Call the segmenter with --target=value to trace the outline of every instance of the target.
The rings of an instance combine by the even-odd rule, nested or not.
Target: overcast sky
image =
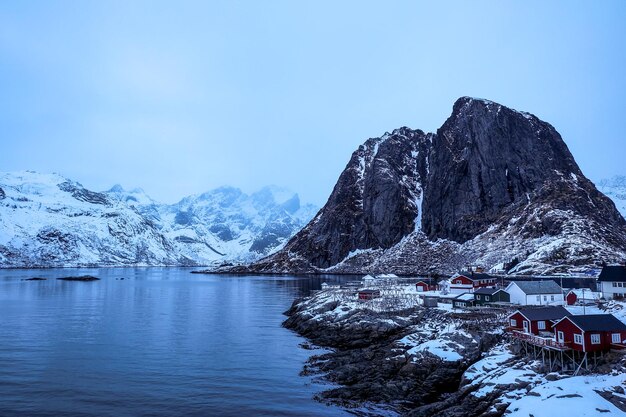
[[[119,183],[128,188],[140,186],[155,199],[169,202],[225,184],[251,191],[268,184],[284,185],[298,192],[305,201],[323,204],[353,151],[366,139],[404,125],[434,132],[450,114],[454,100],[465,95],[487,98],[532,113],[557,127],[585,174],[593,180],[626,173],[623,161],[626,150],[626,1],[464,1],[460,2],[268,1],[106,1],[0,2],[0,171],[29,170],[59,173],[98,191]]]

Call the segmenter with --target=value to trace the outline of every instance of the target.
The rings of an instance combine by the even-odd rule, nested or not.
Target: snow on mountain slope
[[[124,190],[119,184],[104,192],[95,192],[85,189],[82,185],[55,174],[42,174],[26,171],[17,173],[0,173],[0,267],[154,265],[204,265],[255,260],[278,249],[314,215],[316,209],[309,205],[301,206],[297,194],[275,187],[268,187],[250,196],[237,189],[225,187],[197,196],[188,197],[173,205],[159,204],[140,189]]]
[[[7,267],[107,265],[144,265],[157,264],[170,265],[182,262],[175,254],[172,246],[152,223],[130,207],[112,200],[106,194],[89,191],[79,184],[55,174],[49,175],[30,172],[0,174],[0,187],[3,191],[0,201],[0,265]]]
[[[230,187],[221,187],[200,195],[186,197],[176,204],[159,206],[154,219],[166,236],[172,239],[180,252],[193,259],[220,255],[225,260],[242,262],[254,260],[280,249],[286,242],[292,236],[312,218],[317,210],[311,205],[301,206],[298,195],[283,188],[271,186],[249,195],[236,188]],[[139,208],[146,213],[154,208]]]
[[[626,176],[615,176],[609,179],[604,179],[598,182],[597,185],[598,190],[610,198],[615,204],[619,212],[626,218]]]

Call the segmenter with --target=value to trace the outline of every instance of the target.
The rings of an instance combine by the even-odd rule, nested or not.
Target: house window
[[[554,295],[551,295],[551,301],[555,301]]]
[[[457,279],[456,284],[462,284],[462,280],[458,280]]]
[[[541,330],[545,330],[546,326],[545,321],[538,321],[538,329]]]
[[[517,327],[517,320],[515,319],[510,319],[511,328],[512,327]]]
[[[618,285],[618,287],[623,287],[623,283],[621,282],[619,282]]]
[[[536,296],[536,301],[538,302],[542,301],[541,300],[540,296]]]
[[[621,343],[621,334],[619,333],[613,333],[612,336],[612,343]]]
[[[574,343],[577,344],[582,345],[583,343],[583,339],[581,334],[574,334]]]
[[[594,344],[600,344],[600,335],[598,334],[591,334],[591,343]]]
[[[545,294],[543,297],[543,301],[547,301],[547,297]]]
[[[481,298],[481,296],[479,295],[477,295],[477,299],[480,300]]]
[[[612,282],[612,286],[615,287],[617,287],[617,283],[616,282]]]
[[[488,301],[490,300],[490,297],[489,296],[485,296],[485,300]]]

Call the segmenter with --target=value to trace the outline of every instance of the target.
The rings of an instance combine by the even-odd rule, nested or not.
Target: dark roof
[[[604,266],[599,276],[598,281],[603,282],[626,282],[626,266]]]
[[[362,289],[364,290],[359,290],[359,293],[363,293],[370,294],[377,293],[381,292],[379,290],[371,289]]]
[[[528,295],[537,294],[562,294],[562,289],[558,284],[552,280],[546,280],[542,281],[513,281],[524,293]]]
[[[478,273],[470,272],[464,271],[466,272],[461,272],[458,274],[464,276],[472,280],[478,280],[493,279],[495,280],[496,278],[488,274],[484,273]]]
[[[504,290],[496,288],[481,288],[475,291],[474,290],[474,294],[488,295],[492,295],[499,291],[503,291],[504,293]]]
[[[611,314],[595,314],[591,315],[582,315],[570,316],[569,319],[581,329],[584,331],[626,331],[626,325],[621,321]]]
[[[520,309],[519,312],[527,318],[532,321],[541,320],[558,320],[563,318],[567,316],[571,316],[572,314],[562,306],[549,306],[551,307],[528,308]]]

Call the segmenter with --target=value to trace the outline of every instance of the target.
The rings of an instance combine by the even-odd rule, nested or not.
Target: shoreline
[[[400,415],[414,417],[438,416],[453,417],[499,417],[512,412],[516,416],[529,416],[516,412],[525,409],[516,404],[532,403],[541,410],[541,401],[556,401],[560,408],[567,399],[577,398],[602,401],[602,410],[614,407],[619,412],[626,412],[626,403],[620,404],[620,392],[626,388],[626,356],[620,353],[613,361],[601,365],[598,372],[580,376],[547,371],[540,362],[521,355],[507,339],[503,318],[508,313],[495,311],[467,312],[443,308],[426,308],[420,305],[391,311],[375,311],[377,307],[369,302],[348,301],[332,295],[332,291],[319,291],[310,296],[296,299],[287,311],[283,325],[306,339],[306,344],[328,349],[327,353],[312,356],[303,366],[302,375],[315,376],[338,386],[318,394],[314,398],[326,404],[343,407],[349,410],[373,404],[380,409],[387,408]],[[548,390],[566,390],[560,396],[551,391],[545,396],[541,392]],[[616,378],[623,383],[621,387],[610,385]],[[535,417],[551,415],[536,411]],[[583,390],[570,394],[567,390]]]

